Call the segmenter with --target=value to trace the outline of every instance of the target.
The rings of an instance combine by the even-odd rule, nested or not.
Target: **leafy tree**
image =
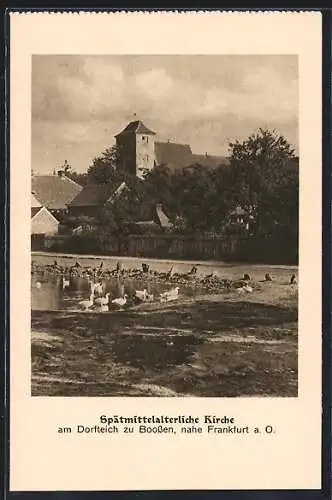
[[[292,147],[284,137],[265,129],[259,129],[258,133],[252,135],[243,142],[230,143],[230,166],[228,170],[228,191],[229,200],[233,206],[239,205],[249,213],[255,212],[255,234],[269,235],[275,232],[276,227],[282,227],[296,226],[298,222],[298,162]]]
[[[131,176],[126,178],[126,189],[118,196],[113,200],[107,203],[102,209],[98,218],[98,223],[100,227],[107,227],[110,233],[123,233],[129,223],[142,220],[150,220],[153,206],[145,196],[145,187],[143,181],[133,176]]]
[[[144,188],[145,196],[152,202],[159,203],[170,208],[173,204],[174,200],[173,190],[174,176],[170,170],[167,165],[159,165],[154,167],[151,171],[147,172],[144,178]]]
[[[114,146],[108,148],[93,160],[92,165],[89,166],[87,173],[87,184],[115,184],[121,180],[123,176],[119,168],[119,155],[120,153],[118,147],[114,145]]]
[[[293,242],[297,241],[298,221],[298,160],[294,154],[294,150],[284,137],[265,129],[261,129],[242,142],[230,143],[230,165],[212,169],[198,165],[172,171],[165,165],[157,166],[151,171],[146,173],[142,180],[121,170],[119,160],[120,152],[116,146],[107,149],[93,161],[86,175],[86,183],[118,185],[122,181],[126,181],[127,189],[102,209],[97,221],[98,230],[103,237],[114,233],[123,234],[131,221],[151,220],[154,207],[159,202],[174,224],[174,231],[184,233],[218,232],[227,234],[230,228],[230,215],[236,207],[244,208],[244,219],[253,223],[252,234],[268,236],[277,234]]]
[[[225,203],[225,197],[221,196],[218,187],[223,182],[218,180],[222,175],[222,170],[217,171],[198,165],[194,165],[191,167],[177,170],[168,175],[167,198],[163,197],[163,205],[175,225],[173,230],[179,232],[193,232],[200,233],[210,231],[219,231],[221,227],[228,208]]]

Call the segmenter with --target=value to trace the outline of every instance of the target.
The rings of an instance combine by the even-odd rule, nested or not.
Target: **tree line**
[[[272,237],[281,237],[297,245],[299,216],[299,160],[294,150],[285,137],[267,129],[260,129],[245,140],[229,143],[229,164],[212,169],[196,164],[186,168],[173,170],[166,165],[157,166],[151,171],[146,173],[143,181],[121,170],[121,152],[115,146],[107,149],[94,159],[86,173],[82,174],[75,172],[67,165],[66,175],[84,186],[91,184],[104,184],[116,187],[121,182],[125,181],[127,188],[111,202],[103,207],[95,220],[90,222],[96,231],[103,235],[124,233],[129,221],[147,220],[155,204],[161,204],[166,214],[173,224],[172,231],[180,233],[200,234],[210,232],[223,235],[243,231],[253,236]]]

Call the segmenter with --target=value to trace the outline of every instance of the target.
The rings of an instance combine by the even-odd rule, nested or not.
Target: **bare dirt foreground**
[[[288,272],[276,282],[262,283],[252,294],[240,295],[234,292],[217,295],[202,295],[168,304],[144,304],[131,310],[106,313],[76,313],[60,311],[32,311],[32,396],[193,396],[216,397],[257,396],[297,396],[297,327],[298,293],[297,286],[288,285]]]

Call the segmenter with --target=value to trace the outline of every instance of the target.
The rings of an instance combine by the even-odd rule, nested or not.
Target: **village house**
[[[68,216],[73,219],[77,219],[81,218],[92,219],[97,217],[103,207],[115,201],[116,197],[125,192],[128,187],[124,181],[115,188],[106,184],[98,185],[92,185],[86,186],[68,206]],[[128,221],[128,227],[141,231],[150,231],[159,229],[168,230],[172,225],[169,219],[165,213],[161,204],[156,204],[149,208],[147,217],[143,220],[133,221]],[[80,232],[78,226],[73,232]]]
[[[126,188],[126,183],[121,181],[118,185],[112,186],[105,184],[88,185],[81,190],[67,206],[69,217],[76,218],[83,216],[92,218],[97,216],[101,208],[115,200]]]
[[[34,193],[31,193],[31,235],[53,235],[58,233],[59,222],[50,211],[39,202]]]
[[[67,205],[84,189],[80,185],[67,177],[63,172],[59,171],[59,173],[55,175],[32,175],[31,181],[32,191],[43,206],[52,214],[57,218],[60,218],[67,213]]]

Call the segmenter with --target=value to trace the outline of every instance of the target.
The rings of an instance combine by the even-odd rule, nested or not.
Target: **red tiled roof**
[[[156,135],[155,132],[154,132],[149,129],[139,120],[135,121],[133,121],[128,124],[120,133],[115,136],[116,137],[125,133],[145,134],[148,135]]]
[[[64,176],[60,177],[59,175],[34,175],[32,178],[32,190],[35,195],[42,205],[51,210],[59,210],[66,209],[66,205],[70,203],[77,195],[83,189],[80,185]]]

